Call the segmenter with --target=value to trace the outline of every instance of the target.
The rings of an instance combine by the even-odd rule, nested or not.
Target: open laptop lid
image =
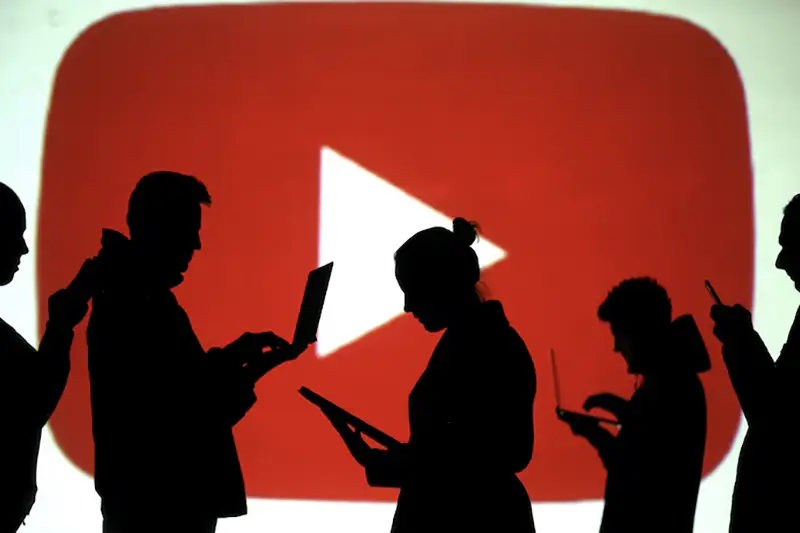
[[[333,261],[313,270],[309,273],[292,343],[294,345],[309,345],[316,342],[319,323],[333,267]]]
[[[551,348],[550,352],[551,356],[551,360],[554,382],[554,387],[556,403],[556,410],[559,416],[568,416],[573,418],[577,417],[589,419],[618,426],[620,422],[610,419],[564,409],[561,406],[561,402],[560,387],[557,369],[555,350]]]

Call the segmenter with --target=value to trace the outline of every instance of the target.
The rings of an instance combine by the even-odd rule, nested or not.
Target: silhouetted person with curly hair
[[[622,355],[630,373],[642,377],[642,382],[630,400],[608,393],[595,394],[586,400],[583,409],[601,408],[615,415],[621,427],[616,436],[594,419],[566,414],[562,417],[577,435],[584,437],[596,448],[607,471],[604,510],[600,533],[639,532],[692,533],[697,499],[702,472],[707,426],[705,393],[699,374],[710,369],[710,360],[703,340],[692,317],[688,314],[672,321],[672,305],[666,290],[651,278],[632,278],[622,282],[612,290],[598,310],[599,319],[608,323],[614,338],[614,350]]]

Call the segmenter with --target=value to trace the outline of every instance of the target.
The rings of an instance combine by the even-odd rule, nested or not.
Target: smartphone
[[[724,305],[710,282],[711,281],[705,280],[705,284],[706,288],[711,296],[713,298],[717,305]]]
[[[620,421],[594,416],[578,412],[565,410],[557,407],[556,412],[559,419],[569,423],[570,421],[580,419],[589,420],[597,422],[610,424],[616,426],[620,426]]]

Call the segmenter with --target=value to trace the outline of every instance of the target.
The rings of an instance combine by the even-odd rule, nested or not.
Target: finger
[[[290,346],[291,344],[271,331],[266,332],[252,333],[251,332],[252,340],[261,349],[269,347],[269,348],[278,349]]]
[[[751,312],[746,308],[739,304],[735,304],[733,308],[736,312],[743,316],[748,316]]]

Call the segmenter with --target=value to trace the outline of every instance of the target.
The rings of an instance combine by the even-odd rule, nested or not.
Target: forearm
[[[403,443],[400,448],[388,450],[373,449],[370,453],[365,465],[365,471],[367,479],[369,485],[375,487],[402,488],[405,482],[407,474],[411,466],[408,445]]]
[[[723,346],[723,358],[726,365],[731,382],[743,412],[750,425],[757,424],[768,419],[777,402],[776,397],[779,393],[780,386],[776,377],[776,370],[774,361],[759,335],[754,330],[751,334],[736,342],[729,343]]]
[[[50,321],[47,325],[35,357],[36,363],[31,376],[32,383],[31,392],[35,397],[31,399],[31,404],[35,406],[35,416],[33,422],[40,427],[46,424],[56,407],[64,391],[70,370],[70,352],[74,334],[72,329]]]
[[[254,389],[255,381],[246,367],[238,366],[226,361],[224,349],[218,348],[212,348],[206,354],[207,366],[206,370],[212,380],[216,381],[216,387],[218,398],[215,403],[219,408],[221,415],[229,425],[234,426],[242,419],[257,400]]]
[[[598,425],[584,435],[588,442],[597,450],[598,454],[606,469],[610,470],[613,466],[616,460],[616,452],[617,446],[616,437],[604,428]]]

